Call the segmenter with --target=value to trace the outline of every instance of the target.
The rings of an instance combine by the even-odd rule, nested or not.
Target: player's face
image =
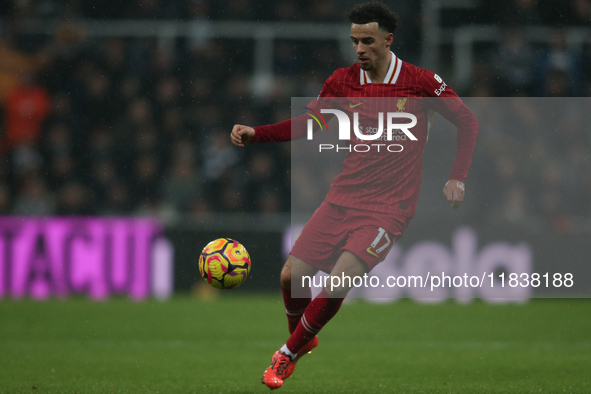
[[[358,58],[359,63],[361,68],[366,71],[372,70],[378,64],[384,61],[389,53],[393,38],[393,34],[380,30],[377,22],[372,22],[367,24],[351,24],[351,39]]]

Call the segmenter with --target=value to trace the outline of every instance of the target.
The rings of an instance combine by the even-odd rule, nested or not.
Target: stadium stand
[[[264,98],[256,97],[251,86],[253,43],[247,39],[204,39],[176,38],[166,47],[154,37],[90,37],[76,22],[82,20],[165,20],[339,22],[347,5],[329,1],[268,1],[234,0],[221,3],[204,0],[168,1],[152,0],[51,2],[0,3],[3,33],[0,42],[0,99],[3,105],[0,171],[0,213],[24,215],[157,215],[168,221],[183,215],[213,212],[287,212],[290,208],[289,148],[273,145],[241,150],[231,147],[228,135],[233,124],[266,124],[289,117],[290,96],[316,96],[324,81],[336,67],[347,65],[334,41],[316,42],[312,48],[303,40],[276,40],[273,66],[276,79]],[[471,221],[546,228],[560,232],[580,231],[591,216],[590,128],[571,118],[570,134],[559,140],[551,132],[535,135],[484,131],[479,139],[488,155],[470,171],[470,188],[478,190],[485,209]],[[581,51],[571,51],[567,45],[564,27],[590,25],[591,1],[570,1],[562,14],[552,13],[552,6],[564,1],[505,0],[506,7],[481,7],[454,13],[444,10],[441,19],[446,27],[474,24],[495,24],[503,28],[502,39],[496,44],[477,48],[480,61],[474,65],[467,88],[458,90],[460,95],[478,97],[521,96],[555,97],[591,95],[591,50],[588,42]],[[35,18],[57,20],[58,27],[51,36],[30,35],[21,30],[21,21]],[[420,9],[408,4],[400,11],[405,18],[402,36],[416,35],[422,23]],[[522,38],[523,26],[555,27],[550,41],[534,44]],[[420,54],[420,42],[402,39],[401,57],[416,60]],[[532,166],[515,154],[516,146],[540,164]],[[514,141],[513,148],[497,143],[501,139]],[[503,185],[488,191],[488,184]]]

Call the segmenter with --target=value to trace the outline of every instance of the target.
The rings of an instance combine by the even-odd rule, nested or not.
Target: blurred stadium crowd
[[[231,146],[228,136],[233,123],[252,125],[272,123],[290,117],[290,96],[317,96],[323,82],[337,67],[348,66],[334,42],[276,41],[274,65],[276,80],[265,98],[255,97],[251,86],[253,43],[249,39],[176,40],[172,46],[160,46],[155,38],[99,38],[87,36],[75,23],[78,18],[286,21],[342,21],[345,5],[332,1],[274,1],[232,0],[220,3],[207,0],[162,1],[158,0],[46,1],[0,2],[3,34],[0,40],[0,100],[4,109],[1,122],[0,205],[1,214],[36,215],[157,215],[165,219],[210,212],[288,212],[290,207],[289,145],[256,146],[243,150]],[[469,88],[458,94],[471,97],[520,96],[591,96],[591,52],[588,44],[582,52],[569,51],[562,26],[591,25],[591,0],[554,1],[506,0],[441,16],[446,27],[468,23],[499,24],[507,27],[500,43],[480,51]],[[561,232],[577,231],[581,222],[591,217],[591,167],[589,151],[591,132],[588,124],[574,124],[567,143],[558,143],[551,133],[503,136],[515,141],[514,150],[498,147],[499,132],[484,131],[479,142],[488,153],[482,162],[475,164],[469,178],[472,190],[481,189],[486,208],[473,221],[498,221],[500,217],[519,226],[545,226]],[[407,4],[399,11],[404,18],[397,54],[416,63],[419,52],[421,13],[418,4]],[[64,20],[50,37],[32,37],[19,31],[21,18],[58,18]],[[521,34],[521,26],[544,25],[557,27],[552,39],[545,45],[530,45]],[[540,162],[538,167],[519,155],[525,153]]]
[[[358,2],[357,0],[334,1],[330,0],[302,0],[297,2],[286,0],[271,1],[267,0],[132,0],[119,0],[115,2],[107,0],[60,0],[22,1],[0,0],[0,15],[5,16],[32,17],[48,17],[52,18],[64,16],[103,19],[174,19],[185,20],[198,19],[227,20],[276,21],[331,21],[342,22],[345,11]],[[488,23],[518,24],[522,25],[543,24],[558,26],[575,24],[582,25],[588,24],[591,11],[588,0],[500,0],[493,2],[475,2],[473,7],[450,7],[442,17],[445,24]],[[401,16],[412,10],[417,16],[421,10],[421,1],[399,2],[389,5]]]

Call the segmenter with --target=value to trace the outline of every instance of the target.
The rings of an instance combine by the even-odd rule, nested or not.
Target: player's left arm
[[[456,180],[450,180],[444,185],[443,192],[447,199],[447,201],[451,203],[451,208],[455,209],[459,208],[463,202],[464,198],[465,190],[465,186],[463,182]]]
[[[463,202],[465,193],[465,182],[472,159],[473,152],[478,132],[478,121],[474,115],[452,89],[436,74],[428,70],[424,70],[422,83],[423,89],[423,96],[428,97],[434,97],[431,103],[433,108],[453,124],[457,127],[456,150],[456,154],[453,166],[448,180],[443,189],[444,194],[452,208],[456,209],[460,207]]]

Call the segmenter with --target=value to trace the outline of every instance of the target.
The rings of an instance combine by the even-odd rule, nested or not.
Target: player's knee
[[[284,289],[289,290],[291,289],[291,256],[289,256],[288,259],[284,265],[281,272],[280,279],[281,285]]]
[[[335,286],[328,283],[324,289],[327,294],[329,298],[345,298],[347,295],[350,289],[350,287],[344,286],[343,285]]]
[[[330,298],[345,298],[351,288],[351,284],[349,280],[348,282],[345,277],[336,275],[330,275],[327,279],[324,290]]]

